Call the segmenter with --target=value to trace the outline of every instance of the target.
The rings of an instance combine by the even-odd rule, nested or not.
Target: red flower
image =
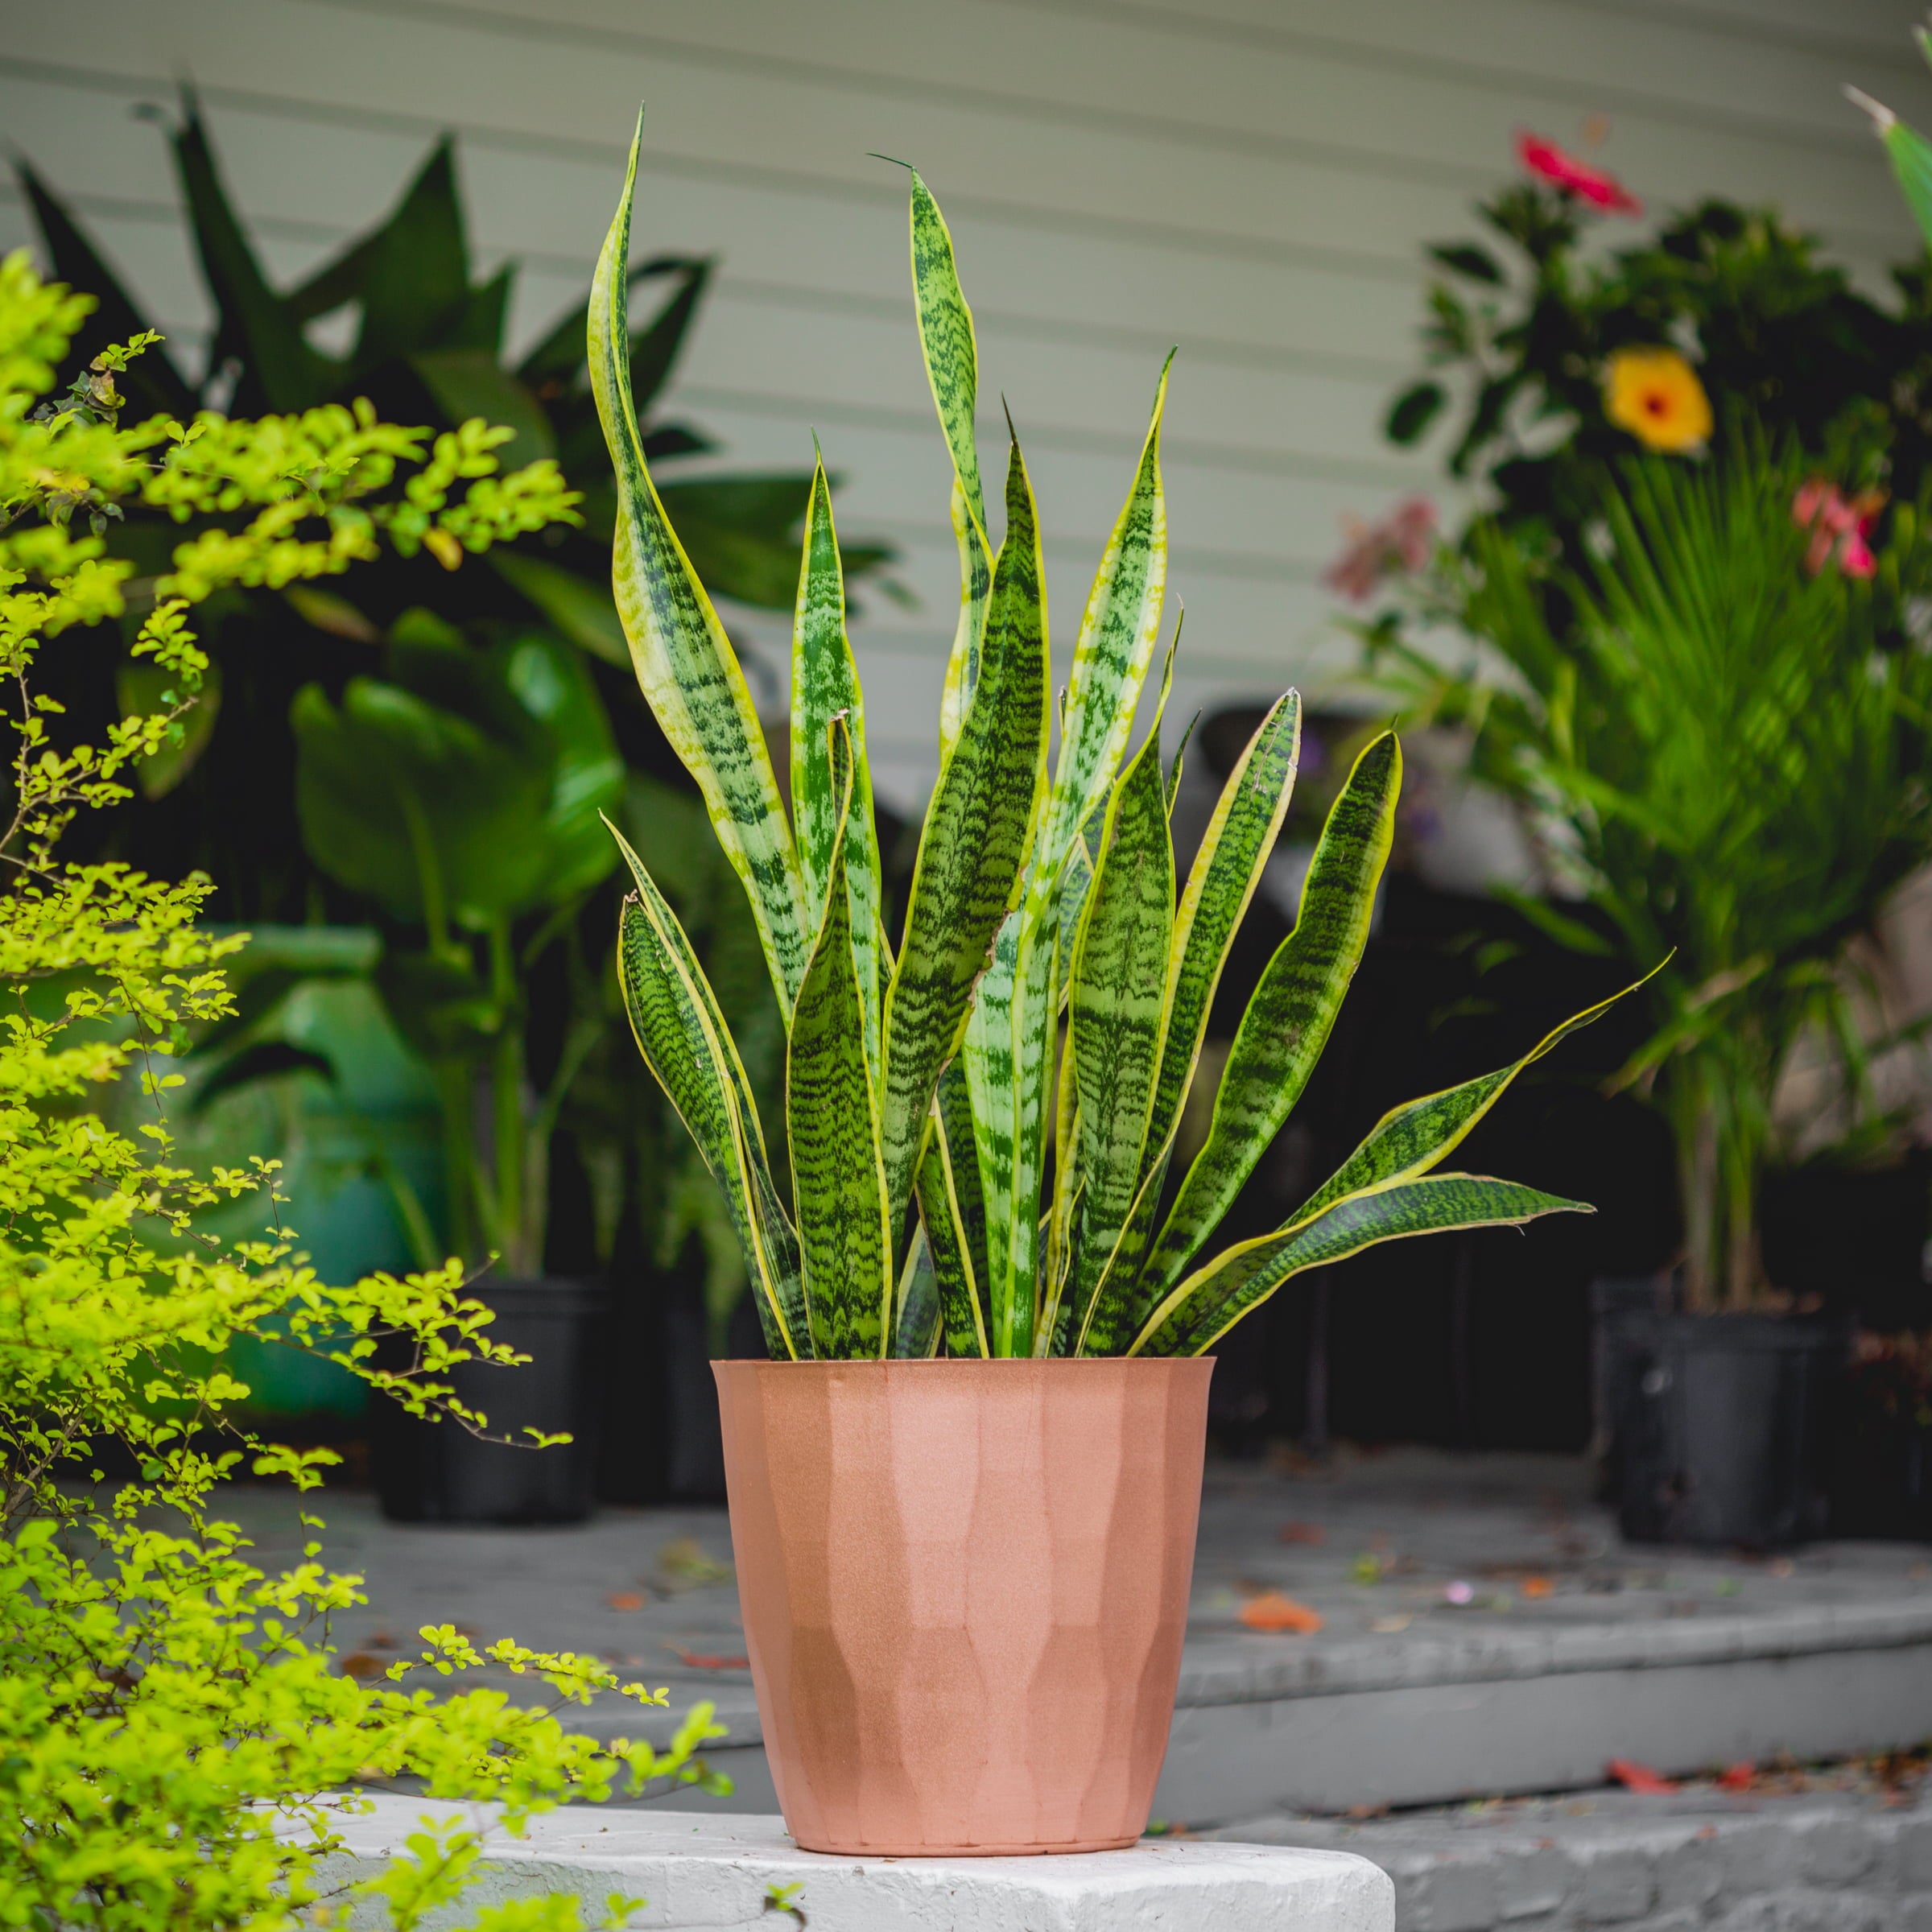
[[[1342,552],[1322,574],[1325,587],[1358,603],[1368,599],[1386,577],[1418,571],[1430,560],[1437,522],[1435,508],[1428,499],[1418,497],[1404,501],[1378,522],[1365,525],[1352,518],[1344,519],[1347,542]]]
[[[1612,176],[1591,167],[1549,141],[1526,131],[1518,134],[1516,152],[1525,170],[1608,212],[1639,217],[1643,204]]]
[[[1800,485],[1793,499],[1791,515],[1800,528],[1811,531],[1805,567],[1814,576],[1834,559],[1841,572],[1847,576],[1868,580],[1876,573],[1876,560],[1866,540],[1885,498],[1884,492],[1868,491],[1847,499],[1834,483],[1815,476]]]

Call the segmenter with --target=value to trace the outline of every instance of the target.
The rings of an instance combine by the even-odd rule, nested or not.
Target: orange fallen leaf
[[[1718,1775],[1715,1782],[1720,1789],[1733,1792],[1749,1790],[1756,1781],[1757,1773],[1754,1764],[1746,1761],[1732,1765]]]
[[[641,1594],[633,1591],[619,1591],[613,1593],[607,1597],[607,1607],[615,1611],[634,1612],[644,1608],[645,1599]]]
[[[341,1660],[341,1668],[345,1674],[357,1679],[369,1678],[382,1674],[386,1667],[381,1661],[365,1652],[357,1651],[343,1657]]]
[[[1610,1779],[1633,1792],[1644,1794],[1663,1794],[1675,1792],[1678,1788],[1677,1783],[1649,1767],[1628,1760],[1615,1757],[1608,1761],[1605,1769]]]
[[[749,1667],[748,1657],[694,1653],[674,1642],[667,1642],[666,1646],[688,1668],[710,1670],[745,1669]]]
[[[1239,1620],[1247,1628],[1263,1633],[1310,1634],[1323,1629],[1324,1620],[1318,1612],[1278,1591],[1266,1591],[1247,1600],[1237,1613]]]
[[[1300,1521],[1291,1521],[1283,1524],[1278,1533],[1280,1540],[1286,1544],[1319,1546],[1326,1542],[1326,1529],[1323,1525]]]
[[[1521,1596],[1530,1599],[1540,1599],[1550,1597],[1553,1593],[1554,1586],[1552,1579],[1546,1575],[1532,1575],[1523,1579],[1520,1586]]]

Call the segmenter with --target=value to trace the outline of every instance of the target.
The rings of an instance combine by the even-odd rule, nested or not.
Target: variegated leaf
[[[919,1171],[919,1198],[922,1226],[932,1257],[948,1356],[984,1358],[990,1353],[985,1297],[985,1216],[963,1070],[955,1063],[943,1074],[935,1104],[935,1118]]]
[[[636,882],[636,894],[626,900],[621,921],[617,964],[626,1009],[641,1053],[688,1130],[724,1199],[744,1253],[768,1349],[774,1356],[809,1357],[812,1352],[797,1241],[772,1184],[762,1137],[748,1080],[704,974],[675,914],[633,850],[613,829]]]
[[[1075,1156],[1083,1206],[1074,1224],[1069,1282],[1071,1332],[1084,1331],[1091,1300],[1125,1227],[1139,1191],[1163,1042],[1169,961],[1174,916],[1174,862],[1167,817],[1157,718],[1146,739],[1115,790],[1108,812],[1101,853],[1075,946],[1068,1002],[1070,1059],[1081,1127]]]
[[[1294,1230],[1267,1236],[1233,1246],[1179,1285],[1155,1311],[1128,1353],[1165,1356],[1199,1356],[1292,1276],[1386,1241],[1450,1229],[1517,1224],[1554,1212],[1593,1212],[1589,1205],[1479,1174],[1450,1174],[1401,1182],[1347,1196]]]
[[[960,552],[961,578],[960,608],[943,691],[940,737],[941,759],[951,751],[978,678],[991,580],[991,550],[976,445],[977,365],[972,317],[960,283],[953,242],[942,213],[916,170],[910,170],[910,238],[912,276],[924,361],[955,473],[950,515]]]
[[[828,732],[834,719],[841,721],[852,760],[852,804],[846,822],[845,867],[869,1065],[877,1085],[879,1005],[881,985],[881,874],[862,694],[848,637],[843,578],[827,478],[821,458],[815,469],[809,501],[795,617],[791,726],[791,800],[807,910],[815,917],[822,914],[843,783],[834,771]]]
[[[1237,1030],[1216,1097],[1208,1135],[1184,1179],[1144,1271],[1129,1333],[1137,1331],[1147,1308],[1166,1295],[1225,1213],[1294,1108],[1327,1041],[1365,944],[1381,874],[1389,849],[1402,776],[1402,753],[1393,733],[1384,733],[1363,750],[1328,816],[1304,883],[1297,923],[1266,967]]]
[[[699,785],[721,847],[745,885],[782,1009],[789,1013],[804,970],[809,935],[797,861],[760,722],[731,645],[671,526],[650,475],[632,401],[626,303],[630,221],[642,116],[639,117],[621,200],[600,254],[589,305],[588,346],[592,390],[616,473],[618,508],[613,555],[613,589],[640,685],[668,740]]]
[[[1649,976],[1574,1016],[1546,1034],[1532,1050],[1509,1065],[1443,1092],[1408,1102],[1387,1113],[1340,1169],[1299,1208],[1285,1226],[1300,1227],[1340,1198],[1426,1173],[1448,1156],[1489,1110],[1520,1073],[1572,1033],[1594,1021],[1653,976]]]
[[[943,1336],[942,1307],[935,1266],[923,1225],[916,1224],[899,1280],[890,1355],[901,1359],[930,1359],[937,1354]]]
[[[865,1053],[852,903],[845,876],[845,820],[853,805],[849,749],[844,748],[843,721],[834,720],[829,730],[840,747],[832,761],[843,782],[823,920],[799,990],[790,1028],[786,1087],[786,1117],[800,1247],[815,1352],[820,1359],[848,1360],[887,1353],[894,1315],[893,1227],[888,1213],[877,1096]]]
[[[926,818],[910,885],[903,940],[886,996],[882,1034],[884,1144],[894,1225],[906,1208],[938,1071],[957,1051],[971,994],[1001,920],[1013,904],[1042,786],[1049,715],[1043,580],[1031,492],[1017,444],[1013,448],[1006,487],[1007,530],[995,572],[981,675],[952,752],[943,764]]]
[[[1051,798],[1040,844],[1041,865],[1056,870],[1067,845],[1089,815],[1104,803],[1118,770],[1159,630],[1167,566],[1165,505],[1159,460],[1159,438],[1169,371],[1164,365],[1133,483],[1111,535],[1092,588],[1076,641]]]

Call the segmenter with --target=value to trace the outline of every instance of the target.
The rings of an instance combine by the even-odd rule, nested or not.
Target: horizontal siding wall
[[[1175,590],[1190,612],[1173,719],[1203,704],[1319,686],[1348,656],[1318,577],[1346,514],[1370,515],[1435,479],[1431,464],[1379,440],[1381,409],[1414,365],[1423,242],[1468,232],[1468,204],[1502,178],[1518,126],[1572,141],[1592,114],[1612,118],[1606,161],[1657,208],[1711,192],[1781,204],[1871,287],[1913,242],[1876,147],[1839,91],[1847,80],[1932,122],[1932,82],[1906,39],[1916,8],[1890,0],[81,0],[59,8],[0,0],[0,129],[72,200],[180,347],[206,326],[154,116],[183,76],[199,86],[233,186],[277,275],[293,276],[383,210],[437,132],[456,129],[478,258],[522,262],[514,326],[527,337],[582,295],[638,99],[648,103],[637,228],[639,250],[715,252],[722,270],[668,402],[721,440],[721,468],[806,464],[815,427],[841,474],[841,531],[894,541],[914,609],[873,596],[857,625],[881,791],[916,805],[927,784],[956,573],[946,514],[947,476],[910,324],[902,178],[871,150],[915,161],[947,208],[980,327],[986,448],[998,448],[1002,394],[1018,423],[1043,509],[1056,646],[1067,650],[1096,555],[1125,490],[1162,357],[1179,345],[1166,441]],[[732,613],[733,626],[776,671],[785,637],[769,617]],[[30,238],[23,208],[0,197],[0,246]]]

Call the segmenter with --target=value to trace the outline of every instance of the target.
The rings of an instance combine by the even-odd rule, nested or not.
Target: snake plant
[[[1296,766],[1302,709],[1290,691],[1269,711],[1229,778],[1187,878],[1178,882],[1169,823],[1179,767],[1162,768],[1158,721],[1174,662],[1169,649],[1152,725],[1129,758],[1130,727],[1155,654],[1168,563],[1159,446],[1166,369],[1130,487],[1084,609],[1052,762],[1046,595],[1034,500],[1017,438],[1009,444],[1001,540],[993,544],[976,440],[977,354],[947,225],[919,175],[910,172],[911,273],[924,360],[951,460],[962,595],[940,712],[940,760],[896,949],[883,926],[862,695],[847,635],[840,556],[824,467],[811,482],[795,612],[790,733],[791,819],[740,665],[653,486],[629,390],[625,295],[637,147],[594,281],[588,324],[591,376],[618,480],[614,592],[643,692],[704,795],[716,833],[746,890],[789,1035],[785,1104],[791,1183],[787,1208],[736,1050],[689,944],[639,856],[620,838],[636,885],[622,911],[618,968],[634,1035],[729,1201],[774,1358],[1199,1354],[1292,1276],[1386,1240],[1436,1230],[1515,1223],[1583,1205],[1484,1175],[1435,1172],[1523,1068],[1603,1008],[1581,1013],[1508,1067],[1395,1109],[1278,1231],[1196,1259],[1306,1086],[1360,956],[1392,832],[1402,758],[1392,733],[1364,750],[1330,814],[1305,885],[1298,923],[1267,967],[1231,1048],[1204,1146],[1178,1178],[1170,1162],[1219,976],[1283,818]]]

